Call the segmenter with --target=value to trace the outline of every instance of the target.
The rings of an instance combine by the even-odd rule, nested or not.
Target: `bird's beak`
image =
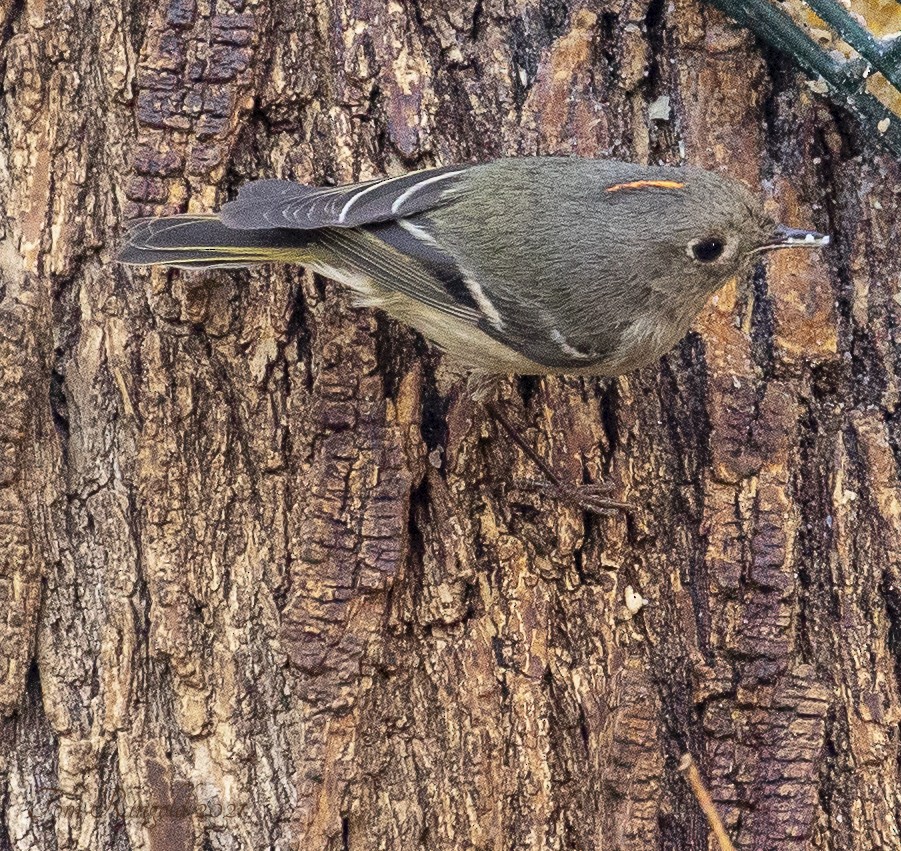
[[[759,247],[756,251],[767,251],[786,248],[820,248],[830,244],[830,236],[814,231],[793,228],[780,224],[775,229],[772,237]]]

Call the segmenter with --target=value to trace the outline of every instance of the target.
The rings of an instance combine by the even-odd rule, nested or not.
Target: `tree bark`
[[[900,848],[901,498],[899,483],[900,168],[745,33],[696,1],[570,2],[563,0],[271,0],[3,1],[0,173],[0,592],[0,851],[43,849],[712,849],[705,819],[677,767],[683,752],[693,755],[738,849]],[[135,215],[215,209],[245,180],[267,176],[336,182],[500,155],[576,154],[718,167],[758,187],[779,219],[831,232],[835,244],[822,255],[786,251],[716,295],[687,339],[657,365],[615,380],[509,380],[503,394],[535,447],[566,480],[606,480],[634,513],[598,519],[513,486],[536,471],[461,391],[446,363],[411,333],[374,312],[355,310],[342,288],[289,267],[201,274],[130,272],[112,263],[123,220]]]

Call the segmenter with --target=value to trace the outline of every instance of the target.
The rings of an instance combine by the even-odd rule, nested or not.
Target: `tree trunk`
[[[0,741],[1,849],[662,849],[713,849],[706,821],[677,766],[684,751],[692,755],[739,850],[900,848],[901,511],[898,326],[901,322],[898,163],[870,149],[847,120],[721,15],[688,0],[569,4],[562,0],[271,0],[3,1],[0,290]],[[551,153],[704,164],[762,187],[774,216],[834,235],[826,253],[779,252],[750,279],[730,283],[706,308],[694,332],[659,364],[616,380],[509,380],[503,397],[536,448],[566,480],[605,480],[635,512],[599,519],[513,486],[537,472],[465,395],[442,359],[408,331],[374,312],[356,310],[340,286],[290,267],[202,274],[129,272],[111,262],[124,219],[138,215],[213,209],[248,179],[279,175],[315,183],[342,182],[444,162]]]

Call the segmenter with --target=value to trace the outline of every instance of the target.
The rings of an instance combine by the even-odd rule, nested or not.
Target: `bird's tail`
[[[304,263],[312,257],[309,248],[313,236],[305,231],[288,229],[248,230],[227,228],[216,215],[188,215],[140,219],[129,223],[125,242],[117,256],[119,262],[132,265],[161,265],[191,269],[202,269],[228,267],[242,267],[258,263],[277,262]]]

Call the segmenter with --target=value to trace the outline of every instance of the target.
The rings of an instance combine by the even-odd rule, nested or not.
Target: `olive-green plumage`
[[[711,293],[749,266],[762,251],[794,246],[817,247],[829,241],[819,234],[777,227],[746,188],[723,175],[696,168],[647,167],[615,161],[538,157],[500,160],[473,166],[451,166],[343,187],[314,188],[279,179],[251,182],[216,215],[146,219],[132,225],[119,258],[123,263],[205,268],[275,261],[299,263],[350,286],[365,304],[379,307],[423,333],[469,367],[488,373],[616,375],[654,360],[678,342]]]

